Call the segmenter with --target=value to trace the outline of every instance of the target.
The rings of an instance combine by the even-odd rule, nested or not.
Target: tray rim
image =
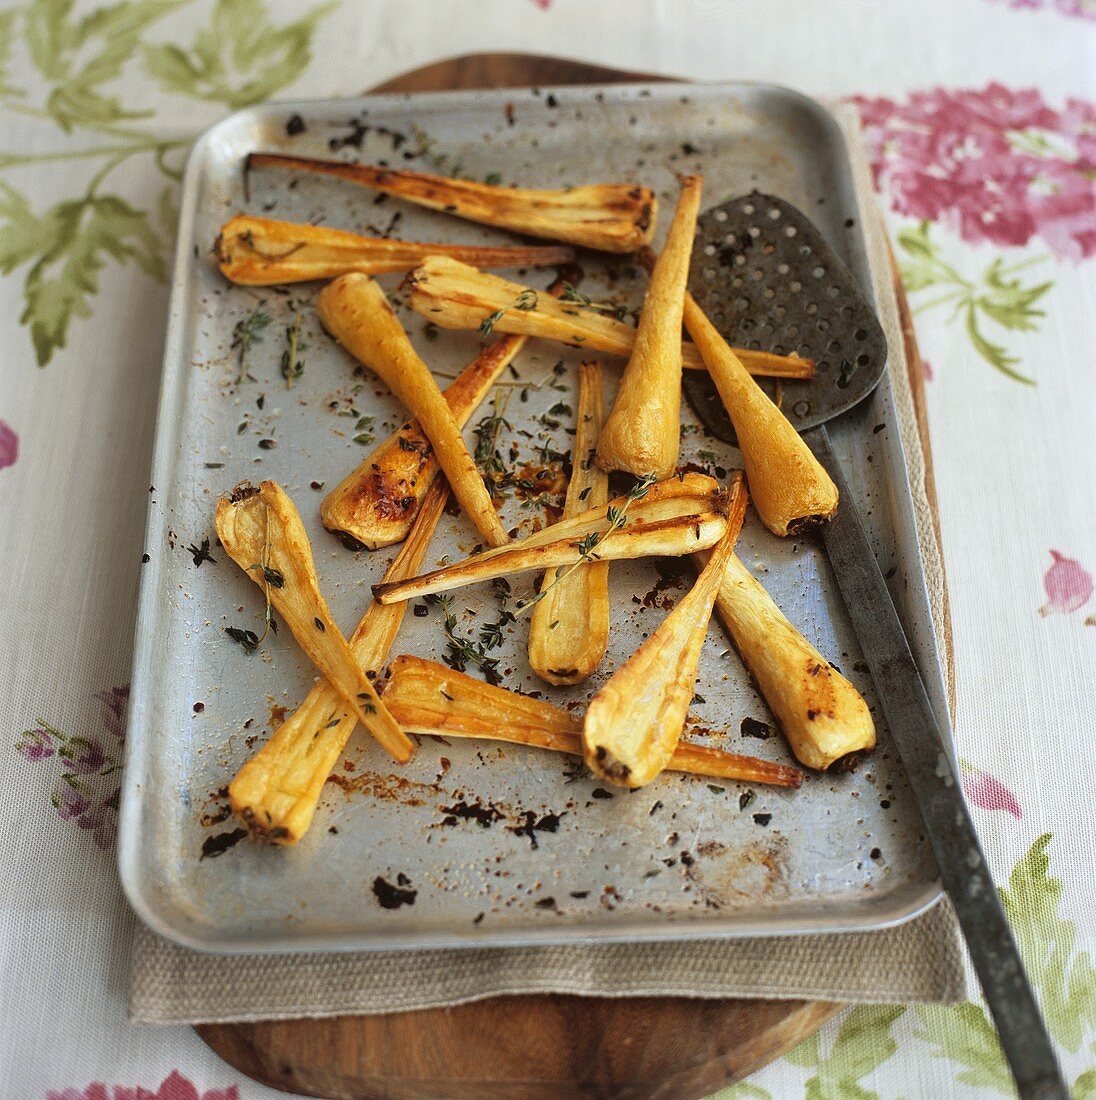
[[[160,911],[142,878],[138,855],[141,784],[135,776],[139,751],[147,753],[145,692],[154,690],[151,648],[141,643],[148,630],[161,577],[163,556],[151,553],[167,520],[150,496],[146,512],[145,549],[150,556],[141,573],[135,624],[131,700],[125,742],[116,860],[123,892],[129,905],[153,932],[185,947],[211,954],[287,954],[303,951],[335,953],[640,942],[863,933],[895,927],[921,915],[944,898],[939,877],[903,892],[915,895],[882,917],[850,924],[848,919],[808,918],[793,927],[775,928],[763,914],[726,927],[709,918],[674,921],[661,926],[624,923],[609,928],[573,926],[476,929],[443,936],[435,933],[354,934],[350,943],[346,932],[269,937],[258,943],[236,944],[185,929]],[[768,92],[785,97],[814,118],[839,143],[850,180],[854,172],[844,132],[826,104],[795,89],[776,83],[746,80],[701,82],[651,80],[510,86],[498,88],[369,93],[346,97],[318,97],[271,101],[236,110],[202,130],[189,151],[183,176],[156,418],[150,485],[168,486],[179,425],[170,414],[186,384],[189,366],[180,353],[187,322],[186,304],[193,295],[191,241],[197,214],[199,182],[211,145],[243,121],[282,120],[287,112],[339,108],[352,114],[415,102],[431,105],[503,103],[516,94],[551,88],[654,100],[683,96]],[[944,695],[939,640],[930,614],[930,630],[933,636],[930,696]],[[912,498],[903,442],[896,436],[894,444],[902,455],[902,483],[895,488],[906,502]],[[917,583],[928,607],[923,560],[917,551]],[[955,755],[949,715],[945,715],[946,750]],[[853,188],[862,215],[857,229],[867,255],[862,203]],[[875,271],[869,266],[871,300],[878,310]],[[893,401],[889,368],[880,384]]]

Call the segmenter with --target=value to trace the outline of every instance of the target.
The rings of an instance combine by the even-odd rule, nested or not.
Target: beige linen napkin
[[[871,932],[803,936],[644,943],[587,943],[562,946],[275,955],[220,956],[196,952],[171,943],[137,923],[130,980],[130,1019],[143,1023],[199,1023],[370,1014],[459,1004],[502,994],[557,992],[582,995],[794,998],[872,1002],[959,1002],[967,997],[960,931],[946,899],[903,925]],[[919,542],[937,637],[943,637],[945,598],[942,564],[925,483],[925,464],[912,400],[885,235],[860,141],[855,108],[841,105],[833,110],[847,138],[859,195],[880,316],[889,344],[889,369],[914,502]]]

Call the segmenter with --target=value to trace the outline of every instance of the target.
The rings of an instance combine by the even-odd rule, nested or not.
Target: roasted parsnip
[[[571,684],[583,681],[598,667],[607,647],[609,631],[608,561],[585,562],[557,581],[547,572],[541,583],[542,598],[535,604],[530,620],[528,646],[529,664],[537,675],[551,684]],[[604,417],[604,405],[600,368],[595,362],[580,364],[575,441],[572,459],[573,470],[561,517],[567,520],[587,509],[604,507],[608,500],[608,476],[594,463],[594,453]]]
[[[651,556],[678,556],[715,545],[726,531],[727,496],[713,479],[693,472],[656,484],[642,483],[628,496],[617,498],[604,508],[595,508],[558,522],[502,548],[486,550],[465,560],[400,583],[381,583],[372,588],[377,601],[387,603],[450,590],[464,585],[534,569],[554,570],[549,582],[561,580],[571,568],[588,562]],[[546,597],[542,588],[529,603],[537,602]]]
[[[796,758],[807,767],[822,770],[853,753],[871,751],[876,741],[874,723],[866,703],[853,686],[792,625],[740,560],[733,553],[726,561],[716,598],[716,609],[740,655],[785,734]],[[698,555],[699,565],[708,555]]]
[[[544,701],[486,683],[442,665],[419,657],[400,655],[390,665],[390,678],[382,693],[386,703],[405,728],[421,734],[489,739],[532,746],[582,756],[582,718]],[[798,769],[701,745],[679,742],[666,768],[704,776],[796,788],[801,786],[803,775]]]
[[[416,418],[431,443],[453,493],[485,541],[492,546],[502,546],[509,541],[449,407],[428,368],[418,356],[380,286],[369,276],[349,273],[328,284],[317,297],[317,312],[325,328],[349,353],[380,375]]]
[[[371,550],[403,540],[426,493],[440,469],[429,441],[416,420],[410,420],[370,453],[321,503],[321,518],[328,529]],[[510,335],[485,348],[443,393],[459,428],[463,428],[473,411],[480,405],[501,373],[525,344],[527,337]],[[546,293],[558,296],[567,284],[557,279]]]
[[[546,299],[533,289],[481,271],[445,256],[429,257],[412,272],[410,304],[419,314],[443,328],[470,330],[489,328],[496,332],[543,337],[584,349],[625,358],[630,357],[638,331],[626,322],[573,301]],[[734,349],[750,373],[788,379],[812,378],[814,368],[811,360],[743,349]],[[696,346],[684,342],[681,347],[682,364],[685,369],[706,369]]]
[[[691,295],[685,294],[684,322],[706,365],[732,421],[742,454],[752,501],[766,527],[783,537],[815,522],[831,518],[838,505],[838,491],[832,480],[785,416],[758,385]],[[646,266],[654,260],[649,249],[640,256]]]
[[[662,622],[591,700],[583,725],[584,758],[589,768],[610,782],[627,787],[639,787],[649,782],[668,765],[679,739],[693,694],[700,654],[725,564],[732,554],[746,507],[746,494],[740,474],[736,473],[731,485],[726,532],[692,589],[681,599]]]
[[[430,442],[415,419],[404,423],[394,434],[375,448],[322,502],[320,512],[325,527],[371,550],[404,540],[425,495],[439,473],[439,465]],[[443,393],[459,429],[463,427],[505,368],[525,344],[527,337],[505,336],[484,349]]]
[[[323,226],[294,223],[240,214],[224,224],[214,246],[219,268],[226,278],[240,285],[265,286],[332,278],[351,272],[377,274],[409,271],[429,255],[446,255],[481,268],[503,268],[567,264],[574,259],[574,249],[563,246],[483,247],[410,242],[360,235]]]
[[[680,437],[681,373],[682,369],[681,332],[684,301],[703,182],[699,175],[682,178],[679,201],[664,248],[655,264],[645,297],[632,351],[617,390],[614,403],[597,443],[596,462],[605,471],[621,470],[639,476],[651,474],[660,479],[669,476],[677,465]]]
[[[650,189],[634,184],[598,184],[555,190],[514,188],[379,167],[255,152],[247,158],[247,168],[278,166],[330,175],[428,207],[479,223],[608,252],[628,253],[651,241],[657,218],[657,198]]]
[[[263,481],[257,489],[244,481],[229,496],[218,499],[215,516],[216,530],[227,553],[264,591],[269,602],[290,629],[296,641],[360,723],[399,761],[410,757],[411,743],[384,707],[335,622],[320,591],[307,534],[295,505],[279,486],[271,481]]]
[[[255,835],[284,844],[295,844],[308,830],[324,786],[356,725],[356,718],[347,711],[338,693],[324,680],[315,684],[301,705],[274,732],[268,742],[240,770],[228,788],[232,808]],[[349,642],[354,658],[368,676],[379,672],[388,656],[404,616],[406,604],[383,607],[371,601]],[[448,485],[441,479],[430,489],[405,543],[384,576],[396,580],[416,573],[449,497]],[[397,759],[405,762],[412,748],[409,741]]]

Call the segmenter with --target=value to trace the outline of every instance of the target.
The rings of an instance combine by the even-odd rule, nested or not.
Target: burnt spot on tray
[[[771,736],[771,728],[769,724],[755,719],[751,717],[742,718],[740,729],[742,736],[764,740]]]
[[[238,828],[229,832],[221,833],[207,838],[202,845],[200,860],[218,857],[234,846],[247,835],[247,829]]]
[[[474,820],[482,827],[488,828],[496,821],[501,820],[505,815],[494,806],[486,805],[479,801],[469,802],[462,800],[450,806],[441,807],[446,815],[441,824],[448,826],[456,825],[459,819]]]
[[[372,890],[380,906],[387,909],[397,909],[405,905],[414,905],[418,891],[410,886],[410,879],[405,875],[401,873],[397,877],[397,884],[392,884],[382,877],[377,875],[372,884]]]
[[[519,836],[525,835],[529,838],[532,848],[536,850],[539,846],[536,835],[538,831],[554,833],[558,832],[562,814],[549,813],[539,816],[533,811],[524,811],[525,820],[522,824],[508,826],[509,830]]]

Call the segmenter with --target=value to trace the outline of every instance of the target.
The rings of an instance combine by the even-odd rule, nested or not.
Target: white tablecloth
[[[166,297],[164,285],[180,162],[193,135],[229,110],[269,97],[347,95],[437,57],[482,50],[527,50],[691,78],[778,81],[813,95],[859,101],[927,359],[929,415],[955,635],[959,741],[967,793],[1075,1095],[1096,1097],[1096,893],[1091,772],[1096,631],[1096,409],[1092,373],[1096,331],[1096,12],[1094,0],[521,0],[349,0],[310,8],[285,0],[37,0],[0,7],[0,556],[6,575],[0,632],[2,703],[0,818],[9,844],[0,871],[0,1097],[76,1100],[219,1100],[284,1096],[246,1080],[211,1054],[189,1028],[136,1028],[125,1023],[124,980],[133,919],[123,905],[112,860],[119,758]],[[727,1097],[895,1098],[1009,1095],[1008,1077],[980,1004],[952,1008],[858,1007]]]

